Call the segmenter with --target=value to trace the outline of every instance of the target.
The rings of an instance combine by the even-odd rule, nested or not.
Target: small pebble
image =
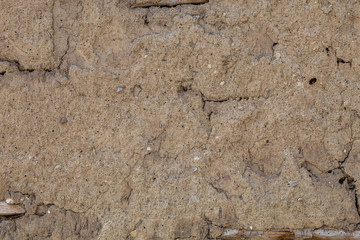
[[[60,123],[62,123],[63,124],[68,122],[68,119],[66,117],[62,117],[60,121]]]
[[[193,167],[192,170],[193,172],[197,172],[198,171],[198,167]]]
[[[10,198],[8,198],[7,200],[6,198],[6,203],[10,205],[14,204],[14,200]]]
[[[220,85],[222,86],[226,83],[223,81],[219,83],[221,84]]]
[[[117,90],[117,92],[119,92],[123,91],[124,88],[123,87],[119,87]]]
[[[137,231],[136,230],[132,230],[134,231],[130,232],[130,236],[133,238],[135,238],[137,235]]]
[[[55,169],[62,168],[62,165],[57,165],[56,164]]]
[[[291,185],[294,187],[295,187],[299,184],[296,182],[295,182]]]
[[[151,148],[149,147],[147,147],[147,151],[151,151]]]
[[[63,200],[66,198],[63,196],[59,197]]]

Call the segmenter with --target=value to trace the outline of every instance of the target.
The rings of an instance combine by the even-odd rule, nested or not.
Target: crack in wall
[[[13,66],[15,66],[19,72],[24,73],[31,73],[38,70],[39,71],[51,72],[59,68],[48,69],[46,68],[41,69],[29,68],[24,68],[17,60],[1,59],[0,58],[0,62],[6,62]],[[1,71],[5,74],[6,74],[7,71]]]
[[[224,194],[226,198],[227,199],[229,200],[230,198],[225,190],[221,189],[222,188],[217,187],[212,183],[210,182],[209,184],[212,188],[216,190],[217,193]]]
[[[178,5],[186,5],[184,4],[199,5],[204,4],[209,2],[209,0],[159,0],[161,1],[154,0],[140,1],[138,0],[130,6],[133,8],[140,8],[159,7],[174,7]]]
[[[246,101],[254,99],[259,99],[266,100],[270,97],[266,96],[267,97],[263,96],[259,95],[260,96],[240,96],[228,97],[221,99],[214,99],[208,98],[200,91],[198,92],[200,93],[203,103],[203,109],[205,108],[205,104],[208,103],[225,103],[231,101],[238,101],[238,102],[242,101]]]

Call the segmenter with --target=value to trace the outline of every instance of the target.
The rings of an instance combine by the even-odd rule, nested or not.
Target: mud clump
[[[292,1],[285,3],[277,1],[188,0],[170,1],[165,0],[83,1],[38,0],[18,1],[2,0],[0,12],[0,203],[10,199],[27,211],[17,216],[2,217],[0,221],[0,239],[224,239],[257,236],[283,238],[305,236],[358,236],[360,219],[358,205],[359,190],[360,118],[360,4],[355,1]]]

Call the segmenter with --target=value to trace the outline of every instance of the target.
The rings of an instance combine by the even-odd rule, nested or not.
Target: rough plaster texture
[[[359,229],[358,197],[360,184],[360,3],[355,0],[298,0],[294,1],[216,0],[205,1],[97,0],[86,1],[78,0],[0,0],[0,201],[10,198],[27,210],[26,214],[16,218],[1,218],[0,223],[0,239],[220,239],[234,236],[241,231],[316,229],[324,228],[351,231]]]

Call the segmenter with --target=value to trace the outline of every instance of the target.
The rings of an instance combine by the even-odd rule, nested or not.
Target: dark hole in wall
[[[346,177],[343,177],[339,179],[339,183],[342,184],[343,184],[346,179]]]
[[[146,14],[143,18],[144,21],[144,25],[148,25],[149,23],[149,21],[147,16]]]
[[[337,64],[342,63],[346,63],[343,59],[339,58],[337,58]]]
[[[192,90],[192,88],[191,83],[183,83],[179,86],[178,91],[180,93],[182,93]]]
[[[309,80],[309,84],[312,85],[316,83],[317,79],[315,78],[313,78]]]
[[[345,176],[341,178],[340,177],[339,182],[340,184],[344,184],[346,180],[346,182],[349,188],[349,190],[354,190],[355,188],[354,180],[353,178],[348,176]]]

